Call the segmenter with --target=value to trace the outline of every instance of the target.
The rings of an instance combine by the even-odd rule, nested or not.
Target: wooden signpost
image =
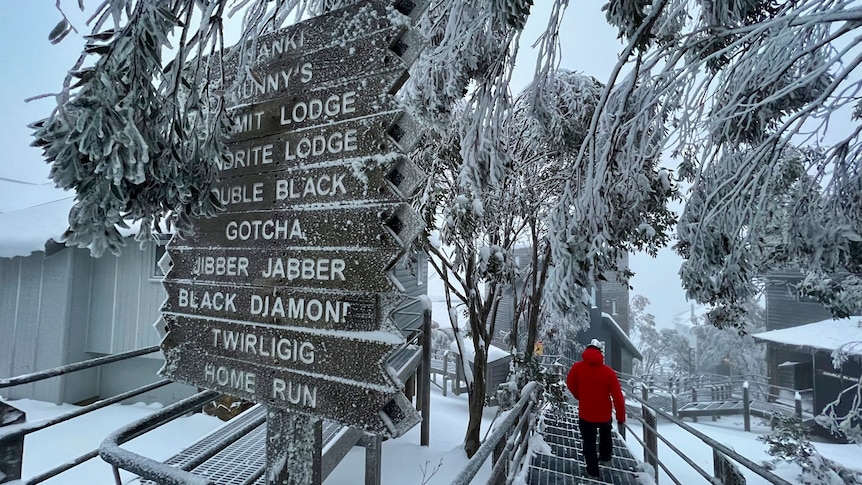
[[[421,134],[392,99],[423,45],[410,27],[427,6],[426,0],[373,1],[358,3],[263,36],[243,46],[231,48],[225,58],[228,98],[235,101],[229,112],[234,124],[228,155],[219,165],[220,180],[213,191],[227,210],[214,218],[195,221],[195,234],[187,239],[173,238],[166,251],[173,265],[163,281],[168,295],[161,321],[167,331],[161,343],[166,362],[161,374],[172,379],[267,405],[267,483],[319,483],[320,442],[320,420],[327,419],[383,436],[398,437],[418,422],[420,417],[402,391],[404,385],[386,360],[405,342],[391,315],[404,297],[399,283],[388,273],[422,230],[422,221],[406,201],[424,181],[424,174],[405,155]]]

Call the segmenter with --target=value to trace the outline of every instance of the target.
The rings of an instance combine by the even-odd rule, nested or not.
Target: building
[[[802,280],[802,275],[797,271],[784,271],[782,272],[771,272],[768,276],[765,292],[766,324],[766,332],[774,331],[831,319],[831,313],[820,304],[799,293],[797,286]],[[811,364],[812,356],[773,342],[766,340],[767,373],[776,385],[792,389],[812,389],[814,376]]]
[[[770,375],[771,382],[784,388],[811,395],[814,413],[820,413],[829,404],[837,400],[838,404],[835,408],[839,416],[846,415],[854,404],[855,392],[842,394],[843,391],[859,383],[862,378],[862,316],[855,316],[848,319],[828,319],[807,324],[754,334],[754,339],[766,343],[772,354],[788,359],[772,367]],[[848,359],[836,368],[832,358],[833,352],[839,349],[845,350]]]
[[[854,344],[862,341],[862,317],[855,316],[848,319],[834,320],[829,310],[798,292],[797,285],[802,279],[801,273],[794,271],[770,273],[766,289],[766,331],[753,335],[756,341],[765,343],[768,375],[771,383],[779,389],[800,391],[804,396],[811,396],[815,413],[822,411],[823,407],[835,400],[843,390],[858,382],[862,373],[862,344]],[[837,369],[833,365],[832,352],[840,348],[848,349],[849,359]],[[849,409],[849,396],[843,399],[838,411]]]

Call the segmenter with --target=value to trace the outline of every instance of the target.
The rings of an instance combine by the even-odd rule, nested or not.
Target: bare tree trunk
[[[485,402],[485,395],[487,386],[486,379],[487,353],[483,345],[477,345],[476,352],[474,359],[474,378],[473,385],[468,389],[469,405],[469,418],[465,438],[465,443],[464,448],[468,458],[473,456],[478,449],[481,443],[480,436],[481,426]]]
[[[533,271],[531,286],[530,304],[527,316],[527,328],[528,332],[525,351],[525,355],[528,359],[533,356],[535,343],[538,338],[539,324],[539,317],[541,310],[541,298],[547,278],[548,268],[550,261],[550,245],[548,245],[541,261],[538,259],[538,248],[534,248],[532,265]],[[537,238],[534,244],[538,244]]]

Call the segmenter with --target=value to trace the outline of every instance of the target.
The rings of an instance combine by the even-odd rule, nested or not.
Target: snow
[[[771,463],[772,457],[767,454],[768,445],[758,441],[756,437],[771,434],[771,429],[765,420],[753,418],[751,422],[751,432],[743,432],[743,417],[739,415],[720,417],[716,422],[703,419],[699,423],[685,422],[692,427],[739,453],[755,463],[764,464],[775,467],[774,473],[791,483],[800,483],[798,477],[800,469],[797,465],[785,462]],[[658,432],[683,451],[699,466],[711,474],[713,470],[712,448],[674,424],[660,420],[658,424]],[[862,469],[859,459],[862,446],[850,444],[834,444],[817,442],[812,443],[818,452],[824,457],[847,468],[858,470]],[[705,483],[702,476],[659,440],[658,457],[674,474],[681,484]],[[631,419],[626,422],[632,429],[628,429],[626,441],[634,456],[640,460],[643,456],[643,450],[633,435],[643,439],[639,421]],[[768,481],[744,467],[739,466],[740,471],[745,475],[747,485],[767,485]],[[662,469],[657,483],[673,483]]]
[[[805,325],[783,329],[764,332],[751,335],[757,340],[765,340],[787,345],[832,351],[855,342],[862,342],[862,316],[854,316],[847,319],[836,320],[830,319]],[[856,346],[847,349],[848,353],[855,355],[862,355],[862,346]]]
[[[467,459],[462,447],[468,416],[467,394],[442,396],[439,388],[431,386],[430,446],[419,446],[420,426],[415,427],[400,438],[382,442],[382,484],[424,483],[430,485],[448,485],[466,465]],[[98,446],[104,437],[128,422],[139,419],[160,409],[161,405],[112,405],[84,416],[32,434],[26,438],[23,471],[24,479],[63,463]],[[124,445],[124,449],[163,461],[222,424],[218,419],[199,414],[180,418]],[[758,463],[770,461],[766,444],[757,441],[757,437],[770,433],[770,428],[764,420],[752,419],[752,432],[744,432],[741,415],[688,424]],[[110,466],[96,458],[43,483],[50,485],[110,485],[114,483]],[[712,451],[710,447],[673,424],[660,420],[658,427],[660,432],[708,472],[712,472]],[[364,474],[365,450],[355,446],[324,482],[324,485],[352,485]],[[860,445],[813,443],[824,457],[848,467],[859,467]],[[703,478],[660,441],[659,457],[682,483],[703,483]],[[48,419],[73,409],[71,405],[56,405],[30,400],[15,400],[8,403],[25,411],[29,420]],[[636,458],[644,456],[634,436],[642,437],[642,432],[636,420],[630,418],[627,442]],[[786,463],[777,463],[775,472],[792,483],[797,483],[798,466]],[[529,453],[548,453],[547,445],[539,435],[529,440]],[[485,437],[497,408],[486,408],[481,435]],[[764,479],[743,468],[749,485],[767,484]],[[487,462],[473,483],[486,483],[491,466]],[[139,484],[132,474],[121,471],[122,484]],[[662,470],[659,483],[672,483]]]
[[[0,213],[0,234],[4,234],[0,241],[0,257],[12,258],[18,256],[27,256],[33,252],[45,250],[45,244],[52,239],[59,242],[63,240],[63,234],[68,227],[68,214],[74,203],[74,196],[61,193],[61,198],[48,202],[7,212]]]
[[[432,386],[431,399],[431,429],[429,446],[420,446],[420,426],[416,426],[400,438],[383,442],[381,484],[424,483],[428,485],[448,485],[468,462],[462,445],[468,419],[468,398],[466,394],[443,397],[438,387]],[[111,406],[47,429],[28,435],[26,439],[22,475],[24,479],[66,462],[99,446],[105,436],[131,421],[139,419],[160,409],[161,405],[132,404]],[[193,414],[176,420],[125,444],[123,448],[153,459],[165,460],[224,423],[216,418],[199,414]],[[114,483],[110,466],[97,457],[46,482],[45,485],[110,485]],[[365,449],[357,446],[353,448],[325,481],[325,485],[355,485],[358,477],[364,476]],[[32,400],[14,400],[7,403],[26,411],[28,420],[46,419],[68,412],[77,407],[65,404],[60,406]],[[486,408],[481,433],[483,437],[492,423],[497,408]],[[490,463],[486,463],[476,479],[476,483],[485,483],[490,470]],[[140,482],[130,473],[121,471],[122,484],[136,484]]]
[[[512,355],[510,353],[498,347],[491,345],[488,350],[488,362],[489,364]],[[464,350],[465,354],[464,356],[467,360],[467,361],[472,363],[474,358],[475,350],[472,345],[466,345]],[[454,352],[458,353],[458,348],[457,343],[453,341],[450,345],[450,349]]]

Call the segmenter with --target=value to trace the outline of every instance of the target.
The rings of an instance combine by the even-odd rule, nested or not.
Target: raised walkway
[[[639,485],[637,466],[638,462],[631,453],[615,429],[613,433],[613,456],[611,462],[600,464],[600,480],[587,477],[578,425],[577,405],[570,401],[566,405],[559,407],[548,406],[543,412],[538,432],[542,434],[545,442],[549,445],[552,455],[538,454],[531,460],[526,480],[527,485],[613,484],[618,485]]]

